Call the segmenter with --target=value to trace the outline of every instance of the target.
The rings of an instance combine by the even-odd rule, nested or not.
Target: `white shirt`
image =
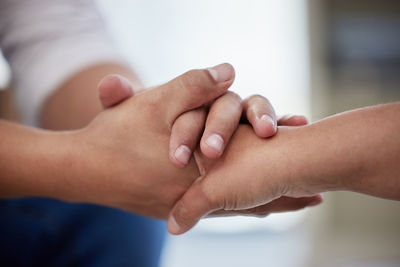
[[[54,90],[70,77],[81,70],[97,63],[114,61],[123,62],[106,33],[101,17],[94,2],[90,0],[0,0],[0,47],[11,68],[13,86],[16,90],[17,102],[25,122],[32,125],[36,124],[38,114],[45,99]]]

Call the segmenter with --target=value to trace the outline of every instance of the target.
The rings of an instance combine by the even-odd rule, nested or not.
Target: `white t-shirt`
[[[44,101],[49,94],[70,77],[81,70],[95,64],[112,61],[123,62],[106,33],[101,17],[94,2],[89,0],[0,0],[0,47],[11,68],[13,86],[16,90],[17,102],[25,122],[32,125],[36,124],[39,111]]]

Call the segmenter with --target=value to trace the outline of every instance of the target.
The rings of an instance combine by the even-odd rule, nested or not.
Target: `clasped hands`
[[[142,215],[164,219],[168,218],[168,231],[173,234],[181,234],[193,227],[202,217],[237,214],[263,216],[273,212],[296,210],[321,203],[322,199],[318,192],[300,192],[292,190],[293,178],[289,159],[285,156],[292,141],[290,134],[292,127],[279,127],[275,126],[301,126],[307,123],[303,116],[285,117],[276,122],[274,111],[268,100],[260,96],[252,96],[243,101],[234,93],[227,91],[234,81],[234,70],[228,63],[208,69],[190,71],[165,84],[135,93],[127,80],[121,76],[111,75],[103,79],[99,86],[100,98],[105,109],[86,127],[74,133],[73,141],[76,153],[84,155],[71,164],[75,167],[78,183],[69,184],[71,190],[63,195],[64,200],[76,202],[86,202],[115,207]]]

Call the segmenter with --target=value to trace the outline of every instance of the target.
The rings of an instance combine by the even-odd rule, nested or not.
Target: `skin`
[[[205,106],[184,113],[175,121],[171,134],[169,157],[172,163],[177,167],[183,168],[187,165],[199,141],[201,140],[203,154],[210,158],[217,158],[221,156],[233,133],[236,129],[243,113],[243,120],[248,118],[256,133],[261,137],[268,137],[274,135],[276,131],[276,117],[273,107],[267,99],[258,95],[251,96],[243,101],[236,93],[228,91],[217,99],[212,101]],[[40,117],[40,124],[43,129],[60,130],[79,129],[87,125],[102,109],[116,105],[133,96],[146,90],[140,80],[130,68],[118,64],[106,63],[101,65],[97,65],[81,71],[61,85],[44,103]],[[207,145],[206,141],[208,137],[217,134],[223,141],[223,145],[218,149]],[[227,67],[228,78],[234,81],[234,69],[228,64],[221,64]],[[185,152],[182,159],[177,158],[177,148],[185,146]],[[260,119],[264,114],[264,120]],[[100,80],[102,80],[99,87],[98,86]]]
[[[191,71],[161,86],[134,95],[126,86],[127,82],[113,76],[100,84],[100,98],[107,109],[99,114],[88,126],[76,131],[58,131],[40,130],[4,122],[0,122],[2,144],[0,169],[2,174],[0,196],[5,197],[15,197],[38,196],[57,198],[65,201],[94,203],[114,207],[157,218],[165,218],[173,205],[199,175],[198,167],[192,158],[184,169],[176,168],[168,159],[171,133],[177,119],[184,114],[202,107],[207,103],[226,95],[226,91],[233,81],[233,69],[227,64],[222,71],[228,71],[231,75],[222,74],[216,77],[208,70],[197,70]],[[64,112],[56,112],[47,116],[43,114],[43,124],[48,128],[77,127],[90,117],[81,115],[82,120],[74,122],[71,117],[79,108],[70,108],[72,105],[63,105]],[[45,106],[45,111],[51,110],[61,98],[57,92]],[[61,92],[70,101],[79,106],[81,99]],[[312,202],[312,198],[308,201],[302,202],[296,207],[301,208]],[[93,111],[100,106],[89,101],[88,105]],[[251,106],[254,111],[262,112],[265,107]],[[75,88],[73,83],[62,88]],[[60,123],[57,117],[66,123]]]
[[[400,102],[360,109],[336,115],[304,127],[279,127],[278,133],[268,140],[257,138],[247,125],[241,125],[235,133],[228,148],[220,160],[211,162],[201,155],[199,157],[203,165],[204,173],[175,205],[169,217],[168,228],[171,234],[182,234],[194,226],[199,219],[213,212],[222,215],[240,214],[264,216],[275,209],[270,204],[283,197],[297,198],[311,196],[322,192],[342,190],[357,192],[389,199],[400,200],[400,122],[398,118],[400,114]]]
[[[2,172],[2,197],[39,196],[51,197],[73,202],[84,202],[101,204],[120,208],[155,217],[165,217],[168,211],[166,206],[171,205],[176,194],[189,186],[199,173],[193,160],[185,169],[175,168],[168,160],[168,147],[173,121],[183,113],[201,106],[225,93],[233,81],[233,75],[220,82],[213,80],[207,69],[190,72],[166,84],[132,97],[116,107],[109,108],[99,114],[88,126],[76,131],[61,131],[57,132],[37,130],[27,127],[2,122],[2,158],[0,168]]]
[[[54,91],[44,102],[42,106],[39,118],[40,127],[45,129],[56,130],[65,130],[78,129],[84,127],[99,113],[103,110],[102,102],[108,107],[118,97],[124,98],[126,90],[119,90],[115,95],[111,94],[105,97],[99,99],[98,84],[105,76],[115,73],[126,77],[135,90],[140,90],[144,87],[139,79],[131,69],[122,65],[110,63],[103,63],[105,64],[96,65],[80,71],[67,80],[57,88]]]

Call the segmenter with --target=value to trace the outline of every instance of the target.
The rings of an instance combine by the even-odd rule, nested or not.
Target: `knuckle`
[[[202,122],[204,121],[204,112],[198,109],[190,111],[189,111],[183,114],[177,119],[177,123],[183,128],[188,128],[190,129],[200,127]]]
[[[145,114],[158,114],[161,108],[160,107],[160,102],[158,98],[154,96],[155,97],[142,98],[140,102],[140,108],[142,108],[142,110],[146,110]]]
[[[100,81],[99,85],[102,85],[115,86],[119,85],[119,80],[117,75],[115,74],[108,74]]]
[[[135,97],[131,100],[132,106],[135,110],[134,112],[140,114],[139,118],[148,125],[150,125],[153,117],[160,117],[165,116],[165,111],[162,104],[163,100],[159,94],[142,94]],[[132,110],[127,111],[131,117],[132,115]]]
[[[258,112],[258,108],[254,105],[250,105],[247,110],[247,115],[248,117],[252,116],[250,117],[254,117],[256,116]]]
[[[241,98],[236,93],[228,92],[224,95],[224,99],[220,99],[224,103],[220,105],[222,102],[216,102],[212,113],[209,117],[209,121],[207,123],[208,129],[216,131],[224,136],[229,135],[237,128],[242,112]],[[223,108],[224,112],[220,112]]]
[[[229,91],[224,94],[228,97],[229,101],[231,101],[232,104],[241,104],[242,100],[240,96],[236,93],[231,91]]]
[[[176,135],[178,139],[182,140],[186,140],[191,143],[192,141],[198,139],[204,126],[205,120],[203,114],[197,111],[198,110],[194,110],[185,113],[180,116],[174,123],[173,127],[173,131],[174,135]]]
[[[255,94],[255,95],[250,96],[248,99],[256,101],[267,101],[269,100],[265,97],[259,94]]]
[[[265,97],[261,95],[257,94],[250,96],[245,100],[249,108],[254,107],[261,106],[259,105],[263,106],[268,105],[266,106],[271,106],[271,105],[268,99]]]
[[[181,76],[181,80],[182,84],[186,87],[190,87],[193,85],[193,81],[196,77],[197,75],[197,70],[189,70]]]
[[[227,134],[229,135],[233,133],[233,132],[238,126],[238,120],[228,119],[224,122],[226,123],[221,123],[222,129]]]
[[[212,182],[208,182],[208,180],[203,184],[204,185],[199,187],[198,194],[200,194],[200,199],[205,203],[209,210],[213,210],[219,208],[223,208],[225,203],[225,199],[221,199],[220,195],[215,189]]]
[[[201,89],[205,87],[204,85],[209,82],[210,78],[209,79],[209,74],[207,70],[190,70],[182,75],[180,78],[180,82],[182,87],[192,93],[196,93]]]
[[[186,205],[186,201],[183,199],[181,199],[177,205],[176,210],[174,216],[179,225],[184,226],[190,225],[193,219],[189,212],[189,210]]]
[[[274,110],[271,104],[268,99],[261,95],[256,94],[258,95],[253,95],[247,98],[244,105],[248,117],[253,117],[257,115],[261,112],[269,114],[274,116]]]
[[[172,150],[176,149],[180,146],[183,145],[187,146],[190,150],[194,149],[196,143],[194,137],[192,137],[194,134],[194,130],[183,128],[182,132],[176,128],[171,134],[170,140],[173,145],[171,148]],[[171,151],[174,157],[174,155],[175,151]]]
[[[221,135],[224,140],[226,144],[227,140],[237,127],[238,123],[235,122],[237,121],[230,118],[221,117],[223,118],[215,119],[215,120],[213,124],[208,127],[207,132],[215,132]]]

